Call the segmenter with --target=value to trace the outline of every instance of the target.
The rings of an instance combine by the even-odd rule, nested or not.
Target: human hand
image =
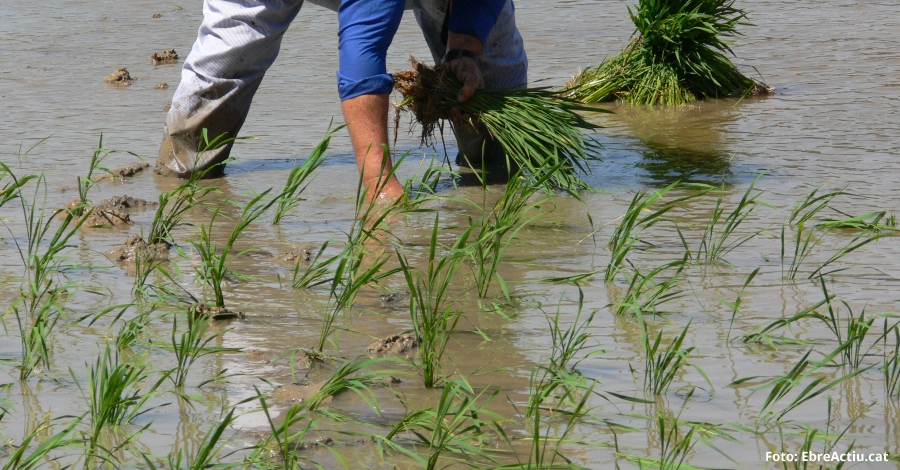
[[[464,102],[470,99],[474,95],[476,91],[485,87],[484,79],[479,66],[476,60],[469,57],[459,57],[450,61],[446,64],[456,77],[462,84],[457,97],[458,102]]]
[[[464,102],[470,99],[476,91],[485,87],[485,83],[477,59],[483,53],[483,45],[480,40],[473,36],[450,32],[448,36],[447,47],[449,54],[456,50],[470,51],[475,56],[458,55],[444,63],[462,84],[457,98],[459,102]]]

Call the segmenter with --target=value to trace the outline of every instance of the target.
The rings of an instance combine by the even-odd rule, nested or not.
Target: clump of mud
[[[158,205],[158,203],[125,195],[123,196],[116,196],[106,200],[100,201],[102,202],[95,207],[99,209],[111,209],[121,211],[134,211],[145,210]]]
[[[132,84],[135,78],[131,77],[129,73],[126,68],[119,68],[105,77],[104,81],[110,84],[125,86]]]
[[[171,108],[172,104],[171,102],[164,104],[163,110],[164,112],[168,112]]]
[[[367,347],[367,351],[370,355],[381,354],[405,354],[409,352],[413,349],[418,346],[416,338],[410,334],[401,334],[382,339],[373,343]]]
[[[117,230],[124,230],[134,224],[128,213],[112,208],[107,208],[95,207],[90,213],[82,217],[86,217],[81,227],[84,228],[111,228]],[[75,203],[75,207],[81,204],[77,199],[70,202],[67,207]]]
[[[312,255],[310,251],[305,249],[302,249],[297,252],[290,252],[282,253],[276,256],[275,259],[276,262],[285,264],[296,265],[300,260],[308,262],[312,259]]]
[[[179,57],[175,49],[167,49],[161,52],[154,52],[151,56],[151,60],[154,65],[160,64],[171,63],[178,61]]]
[[[196,318],[201,317],[206,317],[215,320],[226,320],[238,318],[244,318],[244,314],[241,312],[234,312],[222,307],[211,306],[203,303],[194,303],[189,309],[189,313]]]
[[[122,246],[112,249],[106,252],[106,256],[113,261],[118,263],[129,262],[133,263],[138,259],[150,261],[159,261],[168,259],[168,253],[171,247],[168,243],[164,242],[149,244],[139,235],[133,235],[127,239]]]
[[[151,166],[147,163],[143,162],[139,162],[132,165],[127,166],[116,169],[102,176],[101,179],[108,178],[125,178],[132,177],[141,172],[149,168]]]
[[[382,302],[386,304],[393,304],[405,299],[409,297],[409,292],[402,292],[404,293],[396,292],[381,294],[379,297]]]
[[[154,19],[158,19],[162,17],[162,14],[160,13],[156,13],[152,15],[153,20]]]
[[[169,87],[168,83],[162,82],[155,86],[155,89],[164,90],[168,89]]]

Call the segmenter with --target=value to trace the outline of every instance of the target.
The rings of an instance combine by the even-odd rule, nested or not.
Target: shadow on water
[[[652,184],[664,186],[678,181],[686,183],[701,183],[713,185],[721,185],[730,182],[733,176],[731,165],[731,157],[715,151],[706,151],[682,148],[674,146],[651,143],[643,143],[646,147],[640,151],[643,159],[635,165],[647,172]]]

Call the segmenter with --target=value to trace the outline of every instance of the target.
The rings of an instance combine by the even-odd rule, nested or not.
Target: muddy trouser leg
[[[527,60],[522,38],[516,26],[513,0],[508,0],[503,10],[487,39],[480,62],[480,66],[487,88],[496,89],[519,87],[527,85]],[[454,130],[460,151],[457,163],[463,165],[470,165],[479,168],[483,162],[486,167],[505,164],[505,156],[502,148],[497,141],[492,138],[483,126],[458,126]],[[435,63],[439,63],[446,52],[446,46],[441,39],[441,30],[447,6],[446,0],[413,0],[414,13],[433,56]]]
[[[205,0],[203,9],[204,17],[195,43],[183,66],[181,82],[176,90],[166,120],[164,136],[157,159],[157,170],[160,174],[184,177],[194,172],[211,169],[208,175],[221,173],[232,146],[231,142],[214,150],[198,152],[201,141],[201,131],[206,128],[209,141],[221,135],[227,138],[236,137],[248,113],[252,99],[266,71],[276,58],[283,35],[303,4],[303,0]]]

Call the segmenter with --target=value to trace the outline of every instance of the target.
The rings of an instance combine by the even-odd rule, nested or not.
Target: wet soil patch
[[[103,201],[96,206],[97,209],[110,209],[124,212],[127,211],[140,211],[149,209],[157,206],[158,202],[149,201],[124,195],[122,196],[116,196]]]
[[[305,249],[300,249],[299,251],[293,252],[288,252],[279,254],[274,257],[274,261],[281,264],[288,264],[292,266],[296,265],[300,260],[308,262],[312,259],[312,255],[310,251]]]
[[[164,112],[168,112],[171,108],[171,102],[164,104],[163,110]]]
[[[161,90],[165,90],[169,88],[169,86],[167,83],[163,82],[162,82],[158,84],[153,88]]]
[[[206,317],[212,320],[219,320],[242,319],[246,316],[241,312],[235,312],[222,307],[211,306],[203,303],[194,303],[189,309],[189,313],[193,315],[195,318]]]
[[[149,163],[140,162],[127,166],[115,169],[100,177],[99,179],[116,178],[127,178],[132,177],[142,172],[150,167]]]
[[[136,79],[130,75],[126,68],[120,68],[107,75],[104,79],[105,82],[110,84],[122,86],[127,86],[133,83],[133,81]]]
[[[366,350],[370,355],[385,354],[399,354],[397,355],[407,354],[418,346],[416,338],[411,334],[401,334],[385,338],[377,341],[369,345]]]
[[[153,20],[154,19],[158,19],[162,17],[163,15],[159,13],[156,13],[152,15]]]
[[[168,253],[171,247],[168,243],[164,242],[149,244],[139,235],[135,235],[128,238],[122,246],[107,251],[106,256],[116,263],[129,262],[134,263],[137,259],[141,259],[149,261],[159,261],[168,259]]]
[[[172,63],[176,62],[180,58],[175,50],[176,49],[167,49],[161,52],[154,52],[151,56],[151,61],[154,65]]]
[[[98,228],[107,229],[111,228],[117,230],[124,230],[134,224],[128,213],[116,209],[96,207],[87,215],[82,225],[82,228]]]

